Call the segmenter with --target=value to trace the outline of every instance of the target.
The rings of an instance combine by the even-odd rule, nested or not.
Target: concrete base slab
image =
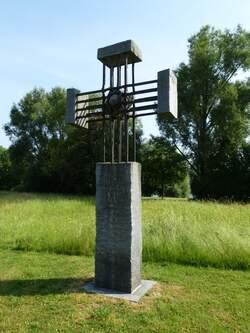
[[[147,280],[141,280],[141,285],[136,288],[132,293],[126,293],[109,289],[100,288],[96,287],[94,282],[89,282],[85,284],[83,288],[86,292],[100,294],[104,296],[117,298],[126,300],[137,303],[140,301],[141,297],[143,297],[156,283],[155,281]]]

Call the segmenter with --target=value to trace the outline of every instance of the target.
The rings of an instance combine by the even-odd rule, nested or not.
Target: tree
[[[214,169],[211,175],[211,181],[209,185],[209,193],[212,193],[214,198],[230,198],[230,199],[246,201],[250,199],[250,144],[244,143],[240,149],[236,152],[228,157],[224,157],[223,159],[219,158],[215,162],[217,169]]]
[[[10,172],[11,166],[8,149],[3,148],[5,147],[0,146],[0,190],[5,190],[10,189],[11,185],[11,174]]]
[[[227,192],[221,193],[219,187],[222,185],[215,186],[213,177],[220,169],[223,174],[223,170],[233,156],[237,155],[249,134],[249,119],[250,81],[234,82],[232,80],[238,72],[247,70],[250,66],[250,34],[238,26],[235,32],[216,30],[206,26],[189,39],[189,60],[188,64],[181,63],[176,72],[178,77],[179,116],[177,120],[165,118],[158,118],[161,133],[167,140],[181,152],[190,165],[192,178],[192,190],[197,198],[218,197],[219,191],[221,196],[227,196]]]
[[[171,196],[187,196],[188,192],[187,175],[187,169],[186,164],[183,160],[182,156],[162,137],[154,137],[152,136],[150,140],[142,146],[141,153],[141,159],[143,167],[142,170],[142,187],[144,195],[160,194],[162,198],[166,195]]]
[[[12,144],[9,150],[12,163],[12,172],[16,185],[22,189],[29,190],[42,191],[55,185],[56,178],[60,176],[60,164],[59,153],[55,158],[52,154],[56,147],[57,153],[63,145],[65,138],[64,124],[63,117],[65,110],[66,95],[64,90],[60,88],[54,88],[51,92],[47,93],[42,89],[34,89],[25,96],[18,104],[13,106],[10,113],[10,123],[5,125],[6,134],[10,137]]]

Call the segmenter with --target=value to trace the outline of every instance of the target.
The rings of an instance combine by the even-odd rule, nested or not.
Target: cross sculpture
[[[141,227],[141,169],[140,164],[136,162],[136,130],[135,126],[136,118],[151,115],[161,115],[165,113],[170,113],[177,118],[177,79],[173,71],[169,69],[158,72],[157,79],[143,82],[135,82],[135,63],[142,61],[142,55],[140,50],[133,40],[128,40],[98,49],[97,58],[103,63],[102,89],[93,91],[81,92],[73,88],[67,90],[67,105],[65,119],[65,123],[88,129],[93,122],[98,122],[102,124],[103,144],[103,161],[96,166],[96,242],[95,265],[95,281],[86,285],[85,289],[89,291],[100,292],[113,295],[124,293],[138,301],[140,297],[152,286],[152,281],[141,280],[141,254],[142,250]],[[132,148],[129,150],[129,119],[132,119]],[[106,88],[107,70],[109,70],[109,86]],[[131,71],[129,75],[128,69],[131,64]]]

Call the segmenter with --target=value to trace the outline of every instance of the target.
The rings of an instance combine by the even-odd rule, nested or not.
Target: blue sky
[[[36,86],[48,89],[55,86],[74,87],[83,90],[100,89],[102,68],[100,63],[96,58],[97,48],[128,39],[134,39],[142,50],[144,61],[136,66],[136,80],[147,80],[156,78],[157,71],[168,68],[176,68],[181,61],[187,61],[187,39],[199,30],[201,26],[208,24],[221,29],[228,28],[233,29],[240,23],[245,29],[250,30],[250,0],[156,0],[152,1],[144,0],[140,1],[130,0],[123,1],[107,0],[103,1],[92,0],[88,1],[80,0],[68,1],[60,0],[18,0],[0,1],[0,145],[7,147],[10,143],[2,128],[3,124],[9,121],[9,112],[12,105],[17,102],[30,90]],[[157,134],[158,130],[153,117],[149,117],[143,122],[145,135]]]

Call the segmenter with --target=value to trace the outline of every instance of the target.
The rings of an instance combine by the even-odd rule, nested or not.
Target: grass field
[[[216,333],[229,332],[250,333],[250,205],[192,202],[174,199],[159,200],[143,199],[143,277],[158,282],[151,292],[143,298],[140,304],[134,304],[124,301],[85,293],[82,288],[83,284],[94,277],[93,259],[95,235],[95,203],[93,198],[47,195],[23,194],[0,192],[0,333],[14,333],[39,332],[43,333],[66,332],[93,333],[97,332],[164,333]]]
[[[155,200],[151,199],[144,199],[142,204],[143,220],[143,260],[151,262],[168,262],[206,266],[222,267],[237,269],[250,269],[250,204],[225,204],[209,202],[194,202],[178,199]],[[94,252],[95,236],[95,203],[93,198],[50,195],[23,194],[0,192],[0,248],[7,249],[37,251],[43,251],[62,254],[81,255],[92,256]]]
[[[143,298],[140,304],[135,304],[124,301],[84,293],[82,289],[84,282],[93,277],[93,258],[80,256],[71,256],[41,253],[0,250],[0,333],[23,333],[32,332],[53,333],[57,332],[106,333],[120,333],[124,332],[135,333],[199,333],[230,333],[237,332],[250,333],[250,271],[227,270],[162,263],[143,263],[143,277],[149,279],[154,279],[159,282],[150,293]]]

